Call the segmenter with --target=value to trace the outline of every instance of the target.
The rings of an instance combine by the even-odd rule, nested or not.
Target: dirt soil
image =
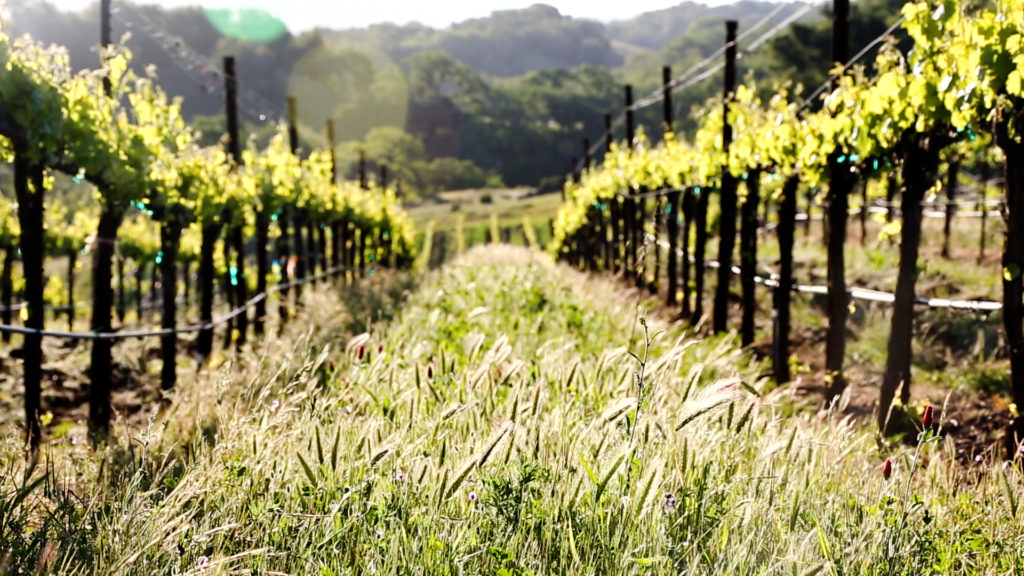
[[[59,439],[72,427],[81,428],[87,419],[89,379],[88,372],[90,346],[86,341],[72,344],[44,340],[44,379],[41,402],[46,437],[54,440]],[[143,426],[159,407],[161,395],[158,371],[150,368],[160,366],[160,351],[157,343],[152,342],[124,341],[115,346],[112,379],[112,406],[117,419],[133,428]],[[17,429],[17,434],[21,435],[24,424],[22,401],[21,365],[16,340],[6,353],[0,353],[0,429]],[[182,338],[179,342],[179,359],[189,357],[192,340]],[[179,368],[179,378],[185,376]]]
[[[1000,458],[1011,449],[1006,443],[1006,433],[1011,421],[1008,408],[1009,401],[1005,396],[972,390],[954,392],[937,386],[920,377],[913,384],[913,405],[930,403],[937,407],[944,407],[941,423],[942,434],[952,439],[956,446],[957,458],[964,465],[978,465],[996,453]],[[791,337],[791,352],[807,370],[795,375],[791,384],[793,395],[804,408],[810,410],[821,409],[826,388],[824,380],[825,350],[825,327],[794,327]],[[875,428],[879,393],[884,366],[874,366],[852,362],[846,367],[849,386],[841,405],[843,413],[851,416],[865,427]],[[760,360],[770,361],[772,345],[770,338],[753,343],[750,349]],[[638,299],[646,299],[653,305],[657,297],[663,303],[667,294],[663,285],[660,290],[645,289],[641,290],[631,289]],[[668,322],[682,321],[678,310],[671,310],[660,304],[652,312]],[[730,321],[734,327],[740,324],[739,296],[734,292]],[[907,433],[901,439],[908,444],[916,441],[916,433]],[[709,275],[709,285],[713,288],[714,278]],[[769,311],[765,310],[759,317],[766,318]],[[700,328],[705,331],[711,328],[706,324]],[[705,304],[710,306],[710,294]]]

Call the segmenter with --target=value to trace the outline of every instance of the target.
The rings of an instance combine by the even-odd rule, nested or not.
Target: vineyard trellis
[[[1018,0],[1001,0],[992,8],[971,10],[954,1],[907,3],[897,23],[847,60],[843,0],[836,1],[833,58],[836,63],[828,83],[801,100],[792,98],[793,87],[780,84],[771,98],[762,101],[754,85],[731,87],[727,73],[724,96],[708,103],[698,115],[699,126],[691,142],[667,131],[663,143],[654,147],[642,132],[620,144],[606,128],[604,159],[598,167],[582,166],[566,180],[563,206],[556,220],[554,250],[563,258],[586,269],[620,271],[629,282],[660,274],[657,257],[651,270],[648,245],[669,250],[669,275],[677,274],[674,256],[682,257],[683,311],[697,324],[703,318],[704,268],[720,268],[714,328],[723,329],[722,303],[733,274],[741,276],[744,314],[740,328],[744,343],[750,343],[754,285],[777,287],[773,301],[773,360],[777,381],[788,381],[791,291],[826,294],[830,320],[826,371],[830,399],[842,392],[845,320],[851,297],[893,304],[892,324],[878,416],[881,429],[891,430],[897,419],[890,417],[896,394],[906,406],[911,392],[910,358],[915,304],[985,312],[1001,311],[1011,367],[1012,395],[1018,406],[1024,405],[1024,328],[1021,323],[1024,260],[1023,177],[1024,84],[1024,8]],[[985,234],[985,221],[999,205],[1007,228],[1002,262],[1003,302],[923,300],[915,295],[922,218],[943,217],[946,237],[958,206],[974,206]],[[901,259],[894,293],[847,287],[843,254],[848,215],[859,214],[863,239],[866,219],[870,212],[883,213],[887,222],[897,220]],[[829,272],[827,286],[799,285],[793,279],[792,251],[801,190],[810,198],[824,189]],[[758,207],[761,198],[776,203],[781,268],[777,276],[755,275]],[[720,198],[718,232],[722,249],[718,261],[706,262],[709,198]],[[741,266],[731,266],[736,219],[730,189],[733,178],[743,185],[739,235]],[[969,170],[980,173],[981,191],[976,201],[957,200],[962,177]],[[992,180],[988,167],[1003,162],[1005,199],[993,203],[985,193]],[[905,55],[887,37],[901,29],[914,43]],[[1024,439],[1024,420],[1015,417],[1009,434]],[[876,49],[871,76],[858,62]],[[869,201],[869,185],[885,192],[885,202]],[[848,200],[860,187],[861,206],[851,209]],[[682,84],[664,81],[662,99]],[[694,270],[694,307],[689,304],[691,262]],[[736,46],[731,33],[716,58]],[[702,74],[728,67],[701,62]],[[666,303],[678,307],[676,290],[670,290]],[[689,245],[691,225],[696,227],[692,252]],[[944,203],[929,197],[944,190]],[[811,222],[810,203],[801,220]],[[822,107],[811,110],[820,95]],[[639,101],[649,106],[653,96]]]
[[[374,266],[406,266],[412,251],[411,225],[394,192],[382,182],[338,182],[332,150],[303,153],[299,148],[293,110],[290,125],[281,125],[264,150],[250,140],[244,148],[238,125],[237,80],[233,59],[225,58],[223,73],[229,131],[226,148],[202,148],[180,114],[181,101],[169,99],[151,78],[136,76],[130,69],[131,53],[110,43],[109,1],[102,2],[102,68],[72,74],[65,49],[0,37],[0,159],[13,166],[17,210],[0,213],[0,247],[4,252],[1,333],[22,335],[27,446],[34,451],[41,441],[42,338],[47,337],[81,340],[90,343],[89,426],[94,441],[104,439],[111,419],[111,346],[126,338],[160,338],[163,362],[161,385],[166,391],[175,385],[177,336],[197,331],[199,356],[210,357],[214,328],[227,323],[226,344],[243,345],[249,328],[249,310],[255,308],[252,329],[257,336],[264,331],[266,298],[281,292],[282,322],[287,318],[288,292],[341,273],[350,278],[367,273],[367,260]],[[152,286],[162,285],[162,294],[151,298],[162,314],[160,329],[117,330],[113,325],[114,311],[124,322],[124,255],[137,261],[138,311],[142,321],[142,278],[146,268],[152,268]],[[46,330],[44,261],[49,239],[59,253],[68,255],[68,331]],[[59,199],[46,199],[56,171],[96,187],[99,217],[62,214]],[[92,250],[92,315],[89,332],[74,332],[74,271],[78,252]],[[178,326],[179,264],[198,261],[200,323]],[[12,267],[20,252],[25,303],[13,304]],[[232,311],[213,318],[216,278],[223,279],[219,291]],[[248,294],[247,259],[252,251],[256,261],[255,297]],[[268,251],[273,241],[279,250],[276,269],[272,270]],[[12,323],[15,309],[25,316],[24,328]],[[267,288],[272,274],[282,279],[274,288]],[[114,293],[115,259],[120,288]],[[219,242],[223,258],[215,258]]]

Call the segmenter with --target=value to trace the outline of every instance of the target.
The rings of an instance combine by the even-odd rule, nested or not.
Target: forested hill
[[[655,51],[663,49],[669,42],[687,37],[713,35],[715,42],[719,42],[722,34],[721,23],[727,20],[738,20],[741,30],[767,17],[772,24],[780,22],[806,4],[805,2],[792,2],[781,8],[778,3],[756,0],[742,0],[734,3],[709,6],[698,2],[686,1],[669,8],[644,13],[628,20],[610,22],[605,27],[605,35],[617,46],[630,46]],[[819,17],[818,12],[810,12],[809,18]]]
[[[171,95],[184,97],[185,116],[220,114],[224,100],[214,94],[219,83],[211,72],[213,68],[220,68],[220,54],[236,54],[242,68],[261,70],[260,74],[245,78],[249,89],[270,101],[281,104],[286,96],[290,70],[295,62],[319,42],[315,35],[293,36],[281,27],[282,34],[271,42],[238,42],[217,29],[207,12],[197,7],[166,10],[153,6],[131,6],[116,1],[112,21],[113,39],[117,41],[130,33],[128,45],[134,56],[134,62],[139,71],[150,65],[157,72],[160,83]],[[95,6],[79,13],[63,12],[46,0],[6,0],[6,12],[3,18],[3,32],[9,36],[18,36],[27,33],[43,43],[59,44],[68,48],[72,66],[77,69],[96,67],[98,63],[99,8]]]
[[[592,65],[604,67],[619,67],[625,60],[613,48],[605,26],[599,22],[565,16],[552,6],[537,4],[525,9],[496,11],[490,16],[457,23],[446,29],[435,29],[419,24],[404,25],[382,24],[360,29],[323,30],[325,38],[354,47],[385,51],[393,60],[400,61],[416,53],[427,51],[440,51],[484,74],[503,77],[516,76],[538,70]]]
[[[326,41],[376,53],[384,53],[396,62],[423,51],[440,51],[487,76],[512,77],[540,70],[565,69],[588,65],[611,69],[624,66],[628,55],[640,50],[658,51],[671,41],[684,42],[686,36],[697,36],[695,44],[705,41],[701,27],[727,19],[738,19],[741,27],[759,22],[766,15],[775,24],[792,12],[778,9],[775,1],[743,0],[737,3],[713,6],[687,1],[666,9],[643,13],[632,18],[606,24],[562,14],[555,7],[540,3],[519,10],[499,10],[486,17],[465,20],[443,30],[416,24],[405,25],[383,24],[357,29],[335,29],[330,22],[316,32],[293,36],[286,31],[273,45],[275,50],[284,49],[281,65],[316,44],[319,36]],[[132,32],[132,48],[144,52],[146,63],[173,65],[170,56],[146,49],[147,32],[142,25],[149,24],[158,34],[172,36],[204,56],[227,50],[232,42],[210,22],[209,12],[197,7],[166,9],[142,4],[115,9],[115,37]],[[4,26],[9,34],[29,33],[39,40],[58,42],[71,48],[75,67],[91,66],[98,25],[95,8],[79,13],[62,12],[45,0],[6,0],[9,16]],[[722,32],[715,28],[715,43]]]
[[[168,10],[119,1],[114,3],[113,38],[129,33],[136,68],[151,67],[169,94],[184,97],[183,114],[213,138],[223,133],[221,55],[236,55],[242,89],[240,106],[247,133],[266,133],[283,112],[287,95],[298,97],[300,123],[308,144],[323,145],[324,119],[336,119],[341,162],[350,162],[358,148],[366,149],[371,166],[388,162],[412,193],[427,194],[446,187],[533,184],[565,174],[571,156],[580,154],[583,136],[599,137],[605,113],[622,107],[622,83],[634,83],[638,97],[658,86],[661,65],[670,65],[679,73],[721,47],[726,19],[738,19],[741,33],[751,31],[744,44],[796,16],[799,27],[782,30],[756,54],[740,61],[740,76],[754,71],[765,84],[794,79],[809,85],[822,80],[828,67],[828,23],[822,9],[805,4],[747,0],[713,7],[691,2],[610,24],[570,17],[547,5],[498,12],[438,29],[418,24],[381,24],[358,29],[333,29],[330,21],[320,29],[295,35],[267,13],[243,12],[244,30],[235,25],[239,14],[222,10],[190,8]],[[76,69],[97,65],[98,8],[75,14],[61,12],[45,0],[7,0],[2,16],[4,33],[14,36],[28,32],[41,41],[67,46]],[[861,0],[854,5],[852,38],[854,45],[883,31],[898,8],[899,0]],[[685,113],[719,91],[720,80],[711,78],[677,96],[681,130],[688,127]],[[653,108],[637,116],[653,132],[660,133],[660,118]]]

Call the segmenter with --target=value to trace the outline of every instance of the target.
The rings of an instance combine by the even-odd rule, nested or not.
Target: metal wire
[[[130,20],[120,12],[113,12],[112,17],[119,19],[129,27],[139,29],[148,36],[164,51],[174,64],[207,93],[213,95],[223,95],[223,83],[204,78],[196,74],[194,68],[198,67],[210,70],[215,79],[220,79],[221,73],[217,63],[186,44],[183,39],[160,28],[131,2],[123,2],[123,6],[131,9],[142,22],[141,26]],[[269,101],[259,93],[239,85],[239,98],[243,104],[249,104],[240,107],[241,111],[259,122],[273,121],[278,122],[287,119],[287,114],[283,106]],[[307,131],[301,137],[313,140],[318,147],[327,147],[329,144],[325,138],[315,131]],[[180,60],[182,51],[192,55],[191,62],[184,64]],[[167,46],[163,38],[174,38],[174,46]]]
[[[190,47],[180,38],[161,29],[132,3],[124,2],[123,6],[130,9],[141,23],[133,21],[120,11],[113,12],[112,17],[121,20],[127,27],[140,30],[156,43],[172,62],[207,93],[213,95],[220,95],[224,92],[222,84],[214,80],[220,78],[221,73],[217,64],[210,59]],[[280,120],[286,117],[283,108],[268,101],[258,94],[241,87],[240,97],[243,101],[250,100],[261,111],[256,111],[247,106],[242,107],[243,111],[258,121]],[[207,78],[195,72],[196,67],[207,70],[214,78]],[[190,62],[183,63],[182,53],[191,54]],[[174,45],[169,46],[165,39],[174,38]]]
[[[642,110],[663,100],[666,87],[674,94],[687,89],[703,81],[726,67],[722,62],[706,70],[698,72],[717,59],[730,47],[762,24],[760,22],[739,37],[736,42],[727,43],[674,79],[669,84],[658,89],[642,99],[635,102],[627,109],[635,112]],[[750,54],[785,28],[816,7],[810,4],[801,7],[752,42],[748,48],[736,55],[738,59]],[[856,63],[900,26],[906,18],[901,16],[896,22],[862,49],[842,67],[843,71]],[[803,100],[800,108],[801,112],[830,85],[831,78]],[[624,121],[625,111],[615,118],[613,130],[617,129]],[[576,165],[575,172],[580,172],[585,166],[581,159]]]
[[[699,74],[696,81],[690,80],[699,71],[718,59],[730,47],[737,46],[740,41],[751,34],[778,13],[786,5],[780,4],[776,9],[753,26],[737,37],[736,41],[727,43],[674,79],[667,86],[673,94],[694,85],[725,66],[719,65],[715,67],[713,72]],[[816,5],[808,4],[797,9],[790,15],[753,41],[747,48],[737,55],[739,59],[745,54],[751,53],[786,27],[816,7]],[[661,87],[647,96],[633,104],[630,109],[634,111],[642,110],[663,100],[665,87]]]
[[[841,72],[845,72],[849,67],[855,64],[869,52],[873,48],[879,44],[892,34],[905,20],[905,16],[900,16],[887,30],[873,40],[863,48],[852,58],[841,66]],[[824,92],[830,85],[836,76],[830,75],[829,79],[817,88],[817,89],[804,99],[800,107],[801,111],[811,104],[810,103]]]
[[[277,285],[253,297],[242,305],[217,318],[205,323],[171,328],[133,331],[103,332],[79,332],[42,330],[6,325],[0,325],[0,332],[30,335],[63,339],[96,340],[106,340],[115,341],[136,338],[147,338],[197,332],[212,329],[227,323],[261,302],[266,300],[270,295],[299,286],[328,278],[351,269],[346,267],[335,267],[317,275],[283,284]]]
[[[739,34],[736,41],[741,41],[765,24],[785,8],[788,5],[784,3],[778,3],[775,8],[760,20]]]
[[[1003,309],[1002,303],[991,301],[974,301],[916,297],[914,303],[931,308],[978,312],[995,312]],[[847,289],[847,294],[854,299],[889,304],[895,304],[895,294],[866,288],[853,287]],[[828,287],[823,285],[793,284],[791,288],[794,292],[812,294],[828,295]],[[766,277],[755,273],[755,282],[770,288],[777,289],[781,287],[780,277],[773,273]],[[722,265],[717,261],[708,259],[705,263],[705,268],[718,269]],[[660,239],[655,242],[661,249],[670,249],[670,244],[666,241]],[[741,275],[742,269],[738,266],[731,266],[731,272],[735,275]],[[654,240],[654,236],[650,233],[646,234],[648,241]],[[695,263],[695,259],[691,254],[688,261]],[[683,255],[682,250],[677,250],[677,254]]]
[[[817,6],[813,4],[807,4],[804,8],[796,11],[767,32],[750,43],[743,53],[749,53],[755,50],[774,36],[780,31],[808,13]]]

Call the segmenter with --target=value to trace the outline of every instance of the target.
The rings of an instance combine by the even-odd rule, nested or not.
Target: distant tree
[[[503,183],[500,177],[481,168],[471,161],[452,158],[436,158],[425,166],[426,172],[425,180],[429,183],[431,193],[450,190],[472,189],[490,187],[502,187]]]
[[[510,77],[523,74],[534,70],[568,68],[584,64],[612,66],[622,63],[605,34],[603,25],[595,21],[575,19],[561,14],[555,7],[542,4],[536,4],[525,9],[497,11],[486,18],[469,20],[452,26],[449,32],[440,37],[438,47],[456,59],[490,75]]]
[[[626,20],[609,23],[606,28],[608,37],[615,41],[654,52],[662,50],[670,43],[699,33],[711,23],[719,25],[710,27],[716,32],[720,30],[722,22],[729,19],[739,20],[741,30],[770,15],[778,6],[775,2],[747,0],[742,1],[714,6],[704,3],[685,1],[669,8],[647,12]],[[770,21],[779,22],[790,14],[790,10],[783,10],[776,14]],[[795,11],[805,4],[801,2],[793,2],[791,10]]]

